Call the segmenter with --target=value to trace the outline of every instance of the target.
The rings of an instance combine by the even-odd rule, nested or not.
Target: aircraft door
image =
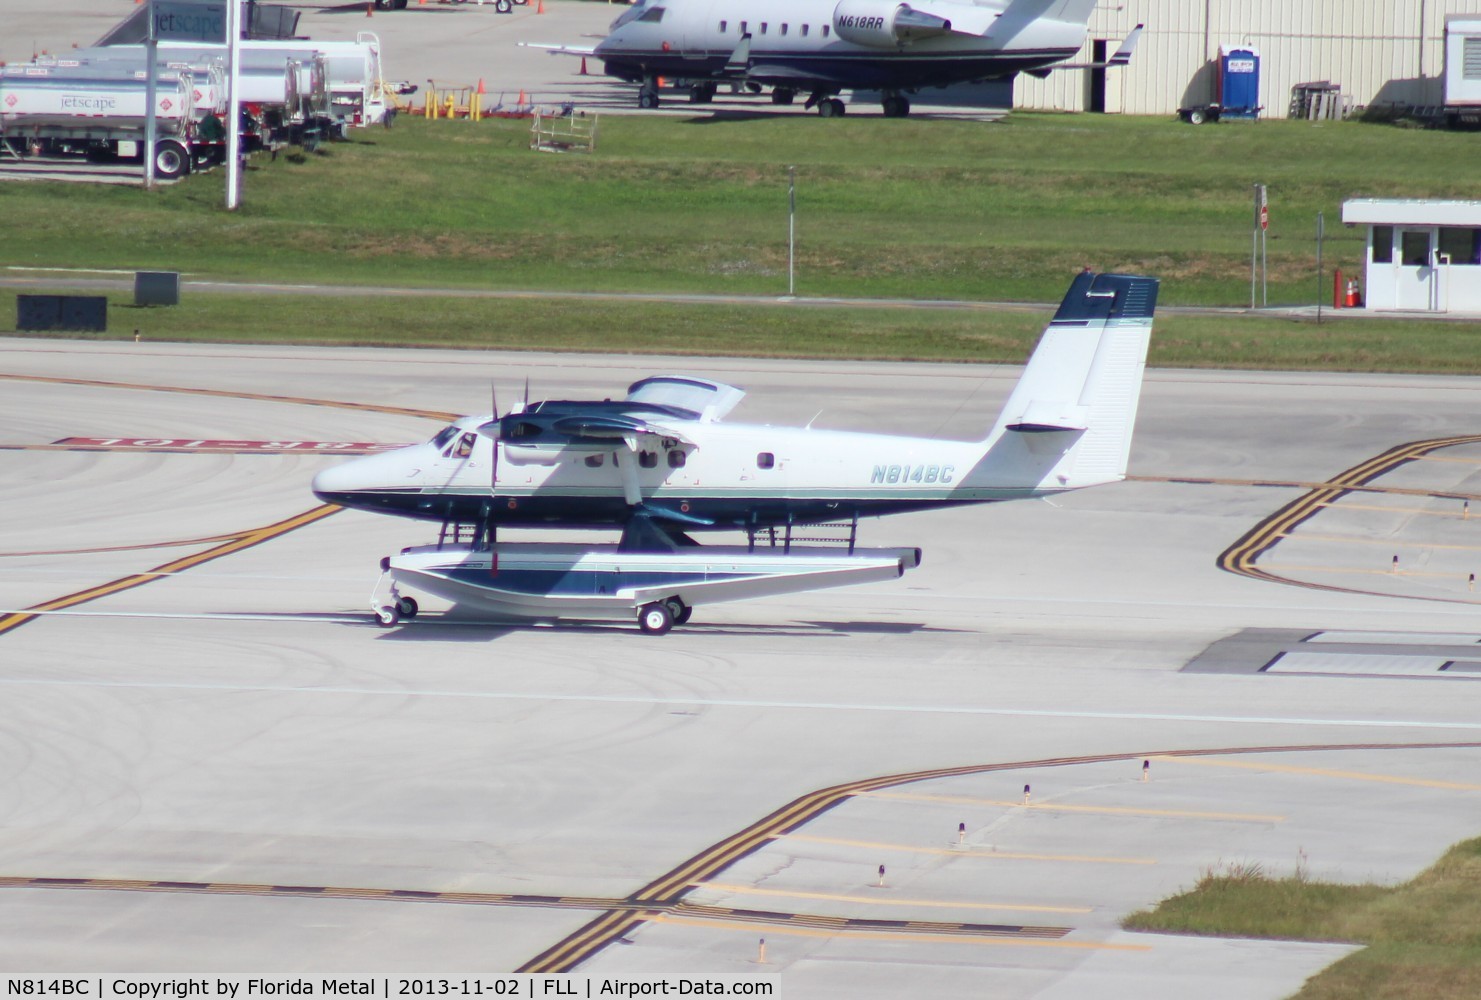
[[[683,59],[704,60],[718,29],[718,22],[711,17],[714,2],[702,2],[685,3],[669,6],[668,15],[679,18],[680,51]]]
[[[1436,231],[1428,228],[1397,229],[1395,233],[1399,257],[1395,278],[1395,308],[1403,310],[1433,310],[1437,308]]]

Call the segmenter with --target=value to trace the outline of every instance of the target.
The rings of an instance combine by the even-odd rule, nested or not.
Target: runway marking
[[[1133,865],[1156,865],[1156,859],[1079,855],[1059,855],[1014,851],[1006,851],[977,847],[936,848],[917,845],[895,844],[790,833],[774,834],[773,839],[833,846],[854,847],[882,851],[988,859],[1047,861],[1079,863]]]
[[[1233,768],[1337,778],[1350,780],[1460,791],[1481,791],[1481,785],[1332,769],[1314,768],[1274,764],[1259,764],[1237,761],[1222,761],[1206,759],[1195,760],[1173,757],[1167,759],[1194,766]]]
[[[1320,490],[1331,486],[1329,481],[1249,479],[1214,477],[1126,475],[1126,481],[1173,484],[1178,485],[1205,485],[1312,490]],[[1481,500],[1481,493],[1376,485],[1370,483],[1350,485],[1347,492],[1369,494],[1421,497],[1462,501]]]
[[[709,847],[635,893],[630,899],[661,902],[681,897],[741,859],[768,845],[777,834],[792,833],[856,794],[922,781],[985,773],[1148,759],[1152,757],[1202,758],[1213,755],[1307,752],[1322,750],[1348,750],[1481,748],[1481,742],[1462,743],[1313,745],[1092,755],[992,764],[967,765],[868,778],[820,789],[794,799],[751,825]],[[643,915],[614,909],[598,917],[518,967],[519,972],[569,972],[644,922]]]
[[[767,932],[791,936],[820,937],[826,938],[846,937],[852,940],[909,941],[931,940],[984,945],[1136,952],[1150,952],[1154,946],[1118,943],[1071,940],[1049,940],[1002,935],[964,936],[933,933],[922,928],[917,932],[857,931],[769,925],[773,928]],[[653,923],[754,932],[757,926],[752,922],[694,920],[658,912],[650,918]]]
[[[1087,914],[1093,912],[1092,907],[1073,907],[1015,903],[971,902],[940,900],[908,899],[880,896],[862,896],[795,890],[773,889],[745,885],[710,882],[691,882],[691,888],[706,888],[724,893],[832,901],[881,906],[913,906],[929,908],[1001,910],[1071,914]]]
[[[121,389],[181,394],[327,407],[426,418],[445,422],[456,419],[459,415],[445,411],[425,410],[365,403],[192,387],[165,386],[97,380],[11,373],[0,373],[0,379],[97,388]]]
[[[1257,560],[1308,519],[1348,493],[1370,489],[1370,482],[1405,464],[1447,447],[1481,443],[1481,434],[1410,442],[1394,447],[1343,472],[1282,507],[1249,530],[1219,555],[1215,564],[1226,571],[1260,580],[1322,590],[1375,595],[1373,591],[1334,584],[1292,579],[1257,565]],[[1407,595],[1410,599],[1456,603],[1476,603],[1446,596],[1417,594]],[[1453,493],[1417,491],[1417,495],[1466,499],[1471,497]]]
[[[1420,508],[1387,507],[1379,505],[1360,504],[1349,501],[1323,503],[1323,507],[1345,510],[1443,517],[1458,519],[1462,519],[1461,512],[1438,511]]]
[[[1469,545],[1453,543],[1439,543],[1409,542],[1396,539],[1387,539],[1341,535],[1327,535],[1302,532],[1298,535],[1288,533],[1283,537],[1298,538],[1303,541],[1331,542],[1345,544],[1369,545],[1403,549],[1412,548],[1442,550],[1473,551],[1481,551],[1481,545]],[[1478,523],[1481,523],[1481,516],[1478,516]]]
[[[0,558],[13,558],[43,556],[92,554],[147,550],[157,548],[179,547],[212,544],[231,540],[239,536],[231,534],[224,534],[191,539],[144,543],[125,545],[89,547],[76,549],[42,550],[0,553]]]
[[[1285,822],[1286,816],[1274,815],[1102,806],[1033,802],[1026,804],[1020,801],[986,799],[962,796],[932,795],[898,792],[865,792],[860,797],[907,801],[937,802],[952,804],[981,805],[1038,811],[1072,812],[1091,814],[1128,815],[1268,823]]]
[[[365,455],[398,449],[407,445],[363,442],[211,440],[182,438],[83,438],[71,437],[44,444],[0,444],[0,451],[43,451],[104,453],[280,455],[285,454],[338,455]]]
[[[247,531],[207,550],[181,557],[141,573],[137,573],[32,606],[24,610],[0,616],[0,636],[36,619],[41,613],[61,610],[150,583],[156,580],[257,545],[334,514],[343,509],[334,505],[323,505],[270,525]]]
[[[1289,725],[1303,728],[1324,727],[1402,729],[1481,730],[1481,720],[1452,722],[1427,720],[1190,715],[1025,709],[958,705],[899,705],[856,703],[817,703],[685,697],[637,696],[528,692],[395,688],[225,684],[201,682],[174,682],[118,681],[0,676],[0,685],[239,692],[275,692],[311,695],[391,696],[400,700],[410,696],[445,698],[655,706],[735,708],[767,710],[783,709],[965,715],[1019,718],[1086,719],[1105,721],[1137,721],[1216,724]]]

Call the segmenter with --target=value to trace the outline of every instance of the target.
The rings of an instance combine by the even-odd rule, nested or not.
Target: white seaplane
[[[723,419],[744,396],[742,389],[697,376],[661,375],[636,381],[622,400],[584,401],[550,400],[517,406],[504,415],[465,417],[445,427],[425,443],[356,459],[318,473],[312,488],[321,501],[442,524],[439,544],[405,549],[381,561],[391,596],[372,600],[380,624],[390,626],[417,613],[416,599],[399,594],[402,584],[497,618],[619,620],[636,615],[641,630],[659,635],[688,620],[693,606],[896,578],[920,563],[919,549],[866,549],[855,546],[860,517],[1051,495],[1124,479],[1158,289],[1155,278],[1085,272],[1076,277],[987,437],[975,442],[727,423]],[[590,545],[499,541],[500,529],[532,527],[621,530],[616,544]],[[825,524],[845,528],[840,544],[807,547],[797,535]],[[699,545],[694,536],[716,530],[745,531],[747,545]]]

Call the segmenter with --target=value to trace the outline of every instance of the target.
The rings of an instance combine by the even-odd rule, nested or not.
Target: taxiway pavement
[[[431,435],[439,421],[390,411],[485,412],[491,380],[501,396],[616,396],[638,376],[675,370],[707,374],[749,389],[733,420],[974,438],[984,433],[1017,372],[999,367],[0,340],[0,608],[0,640],[0,759],[0,969],[152,971],[514,970],[567,945],[577,972],[753,972],[758,936],[790,996],[897,997],[912,982],[1005,996],[1280,997],[1346,950],[1327,945],[1178,940],[1119,932],[1118,920],[1231,861],[1354,881],[1401,882],[1475,830],[1481,721],[1474,678],[1181,670],[1212,644],[1247,629],[1473,634],[1477,597],[1458,586],[1423,601],[1379,588],[1313,589],[1318,573],[1284,584],[1220,570],[1219,553],[1310,487],[1402,443],[1475,432],[1481,379],[1153,371],[1147,380],[1129,482],[1066,497],[865,522],[866,545],[921,545],[925,564],[896,583],[701,609],[692,625],[655,639],[628,627],[507,628],[439,623],[435,613],[392,631],[370,625],[366,602],[380,555],[428,539],[431,528],[350,511],[295,523],[316,505],[307,482],[334,455],[300,443],[407,442]],[[1470,490],[1478,458],[1405,465],[1400,488],[1456,495]],[[657,909],[621,927],[621,945],[577,936],[589,922],[634,896]],[[1384,513],[1380,529],[1423,550],[1432,516]],[[1322,532],[1327,555],[1366,548],[1362,521]],[[744,837],[741,832],[791,802],[799,823]],[[134,450],[73,450],[67,438],[145,440]],[[274,443],[278,449],[148,448],[206,440]],[[555,908],[510,905],[511,893],[566,900]]]

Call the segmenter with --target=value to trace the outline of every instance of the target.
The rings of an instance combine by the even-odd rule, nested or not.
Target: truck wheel
[[[1200,125],[1206,122],[1206,114],[1204,110],[1200,109],[1193,109],[1188,113],[1187,118],[1188,123],[1194,125]]]
[[[189,163],[188,153],[183,145],[174,141],[167,141],[156,144],[154,163],[156,177],[164,179],[176,179],[187,172]]]

